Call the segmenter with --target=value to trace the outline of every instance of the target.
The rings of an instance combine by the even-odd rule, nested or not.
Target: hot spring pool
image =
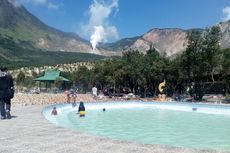
[[[76,113],[78,107],[72,108],[71,104],[55,105],[59,113],[57,116],[51,116],[51,111],[53,106],[46,107],[43,111],[44,116],[50,121],[62,127],[78,131],[86,132],[119,140],[131,141],[148,144],[158,144],[182,147],[187,147],[205,149],[230,150],[230,106],[211,105],[203,104],[180,103],[138,102],[113,102],[109,103],[85,103],[86,111],[86,116],[80,118]],[[105,112],[102,111],[103,108],[107,108]]]

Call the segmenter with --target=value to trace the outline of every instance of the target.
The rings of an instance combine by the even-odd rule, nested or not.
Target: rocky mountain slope
[[[15,7],[10,3],[6,0],[0,0],[0,39],[10,39],[11,43],[12,41],[25,48],[38,48],[44,51],[52,51],[71,52],[92,53],[92,49],[91,45],[88,41],[83,39],[76,34],[63,32],[54,28],[48,26],[42,22],[36,17],[29,13],[23,6],[19,7]],[[144,53],[152,46],[162,55],[169,57],[174,56],[179,53],[183,52],[187,48],[188,40],[187,35],[189,30],[185,30],[174,28],[168,28],[162,29],[156,28],[152,29],[141,36],[130,38],[125,38],[118,41],[114,43],[100,44],[94,52],[96,54],[108,56],[115,55],[121,55],[122,51],[134,50],[138,50]],[[230,21],[226,21],[218,24],[221,30],[221,48],[230,48]],[[7,58],[6,49],[4,55],[2,54],[1,49],[1,43],[0,45],[0,56]]]
[[[188,44],[188,40],[187,36],[189,31],[194,30],[202,31],[205,29],[195,29],[185,30],[174,28],[170,28],[162,29],[156,28],[147,32],[141,36],[140,37],[136,37],[125,39],[120,40],[114,43],[106,44],[108,45],[103,45],[103,49],[118,51],[138,50],[144,53],[149,49],[151,45],[162,55],[169,57],[174,56],[184,51],[186,48]],[[230,21],[225,21],[227,22],[222,22],[216,25],[220,27],[221,31],[221,37],[220,44],[221,48],[230,48]]]
[[[145,52],[147,50],[148,50],[151,45],[153,45],[154,48],[159,51],[160,54],[165,55],[168,57],[178,53],[178,51],[184,51],[187,45],[187,32],[180,29],[153,29],[146,33],[131,46],[132,49],[136,49],[138,50],[140,49]]]
[[[91,53],[91,46],[89,42],[72,33],[66,33],[53,28],[46,25],[37,18],[28,12],[23,6],[19,7],[15,7],[10,3],[6,0],[0,0],[0,66],[4,65],[10,68],[18,68],[26,66],[34,66],[53,65],[63,63],[75,62],[80,61],[92,61],[104,59],[106,57],[102,56],[89,54],[87,53]]]
[[[72,33],[66,33],[56,29],[48,26],[42,22],[36,17],[31,14],[22,6],[16,7],[11,4],[8,0],[0,0],[0,31],[1,37],[9,37],[14,38],[15,42],[22,43],[26,43],[43,50],[52,51],[60,51],[79,52],[90,53],[92,49],[89,42],[81,38],[77,35]]]
[[[111,49],[115,51],[120,51],[137,50],[144,53],[152,46],[162,55],[169,57],[179,53],[185,50],[188,43],[187,34],[189,32],[181,29],[172,28],[162,29],[156,28],[147,32],[141,36],[139,37],[129,38],[128,40],[132,40],[127,42],[127,40],[128,39],[124,39],[114,43],[115,44],[104,45],[104,49]]]
[[[221,33],[221,39],[220,43],[222,48],[230,48],[230,20],[228,21],[219,23],[218,26],[220,27]]]

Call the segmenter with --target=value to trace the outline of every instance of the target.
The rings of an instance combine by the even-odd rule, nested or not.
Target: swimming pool
[[[70,104],[56,105],[59,115],[55,116],[50,115],[53,106],[46,107],[43,111],[44,117],[56,125],[78,131],[86,132],[119,140],[131,141],[148,144],[158,144],[182,147],[187,147],[205,149],[230,150],[230,106],[201,104],[185,103],[170,103],[148,102],[112,102],[110,103],[85,103],[86,111],[86,116],[81,118],[76,114],[77,110],[77,107],[73,108]],[[106,112],[101,110],[106,107]]]

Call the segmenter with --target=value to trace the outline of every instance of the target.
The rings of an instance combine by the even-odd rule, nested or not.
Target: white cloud
[[[225,16],[221,19],[224,21],[230,20],[230,5],[229,7],[225,7],[222,11],[224,15]]]
[[[118,4],[119,0],[112,0],[108,1],[102,0],[94,0],[92,4],[91,4],[89,8],[88,13],[89,18],[88,23],[81,26],[82,31],[85,36],[90,36],[90,41],[92,45],[93,49],[95,49],[98,43],[102,42],[106,42],[109,39],[118,39],[119,36],[117,28],[114,26],[110,25],[109,20],[111,14],[116,14],[118,11],[119,6]]]
[[[59,10],[57,9],[59,9],[59,5],[55,4],[49,2],[48,4],[48,8],[51,9]]]

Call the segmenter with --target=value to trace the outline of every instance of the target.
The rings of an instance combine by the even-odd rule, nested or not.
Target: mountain
[[[42,22],[36,17],[27,11],[23,6],[17,7],[13,6],[8,0],[0,0],[0,40],[2,41],[0,44],[0,61],[8,61],[13,59],[17,59],[17,61],[23,61],[27,57],[21,55],[36,56],[40,51],[44,55],[43,51],[64,52],[89,53],[92,53],[92,49],[91,45],[89,41],[83,39],[76,34],[63,32],[54,28],[48,26]],[[175,28],[166,28],[162,29],[158,28],[154,28],[139,36],[131,38],[125,38],[113,43],[100,44],[94,52],[96,54],[106,56],[121,55],[123,51],[136,50],[145,53],[151,46],[155,47],[158,52],[162,55],[169,57],[174,56],[184,51],[188,44],[188,40],[187,36],[189,31],[193,30],[186,30]],[[221,44],[220,44],[222,48],[230,48],[230,21],[226,21],[218,24],[221,30]],[[21,54],[16,53],[17,49],[24,53]],[[5,44],[10,44],[16,48],[9,47]],[[203,31],[202,29],[194,29],[196,30]],[[36,49],[36,55],[34,54]]]
[[[114,43],[115,44],[108,44],[103,46],[103,49],[118,51],[138,50],[144,53],[152,46],[162,55],[164,55],[167,57],[173,56],[173,55],[185,50],[187,45],[188,40],[187,39],[187,31],[181,29],[171,28],[164,29],[154,28],[156,29],[152,29],[141,36],[132,38],[123,39]]]
[[[141,50],[145,51],[149,49],[152,44],[156,50],[162,55],[167,55],[165,56],[169,57],[175,54],[179,51],[184,51],[187,45],[187,32],[183,30],[179,29],[152,29],[146,33],[134,43],[131,47],[133,49],[137,49],[138,51],[141,47]]]
[[[201,32],[205,30],[203,29],[199,29],[197,28],[186,30],[175,28],[165,28],[163,29],[155,28],[150,30],[141,36],[137,37],[123,39],[118,41],[114,43],[106,44],[99,46],[106,50],[111,50],[119,52],[121,51],[138,50],[141,52],[146,53],[147,50],[152,46],[162,55],[166,57],[173,57],[178,54],[179,54],[185,50],[188,44],[188,33],[192,31],[197,31]],[[221,48],[230,48],[230,21],[226,21],[218,24],[216,25],[220,27],[221,33],[221,37],[220,44]]]
[[[91,53],[92,51],[91,45],[88,41],[81,38],[77,35],[72,33],[66,33],[56,29],[48,26],[42,22],[36,17],[31,14],[22,6],[18,7],[14,7],[8,0],[0,0],[0,14],[1,12],[0,21],[0,37],[11,38],[17,43],[26,46],[25,48],[31,47],[38,48],[42,50],[51,51],[78,52],[87,53]],[[187,44],[186,31],[178,29],[153,29],[141,36],[130,38],[121,39],[115,43],[104,44],[100,44],[95,51],[96,54],[109,56],[116,55],[121,55],[121,51],[134,50],[138,50],[144,52],[150,48],[151,44],[163,55],[170,56],[177,53],[177,52],[185,49]]]
[[[23,6],[15,7],[10,3],[6,0],[0,0],[0,66],[6,65],[10,68],[18,68],[22,66],[28,66],[32,65],[34,66],[53,65],[61,63],[65,63],[81,61],[91,61],[104,59],[106,57],[93,54],[90,54],[92,50],[89,42],[81,38],[77,34],[63,32],[54,28],[50,27],[46,25],[37,18],[28,12]]]
[[[162,55],[169,57],[179,53],[185,50],[188,42],[187,35],[188,32],[182,29],[170,28],[163,29],[155,28],[156,29],[152,29],[141,36],[132,38],[123,39],[114,43],[115,44],[108,44],[103,46],[102,48],[108,50],[119,51],[138,50],[144,53],[152,46]]]
[[[4,38],[0,37],[0,66],[6,66],[11,69],[19,68],[23,67],[38,66],[53,65],[70,63],[79,62],[101,60],[106,58],[106,57],[94,54],[82,53],[69,52],[53,51],[44,51],[33,47],[25,43],[15,43],[15,41],[11,38]]]
[[[1,37],[13,38],[15,42],[20,43],[26,43],[43,50],[52,51],[59,51],[78,52],[91,53],[92,49],[89,42],[81,38],[77,34],[63,32],[54,28],[48,26],[42,22],[36,17],[31,14],[22,6],[15,7],[7,0],[0,0],[0,31]]]
[[[129,38],[125,38],[118,41],[114,43],[107,43],[99,44],[99,46],[98,47],[105,50],[120,51],[126,50],[130,49],[130,46],[134,43],[135,43],[136,40],[140,38],[138,35],[137,37]]]

